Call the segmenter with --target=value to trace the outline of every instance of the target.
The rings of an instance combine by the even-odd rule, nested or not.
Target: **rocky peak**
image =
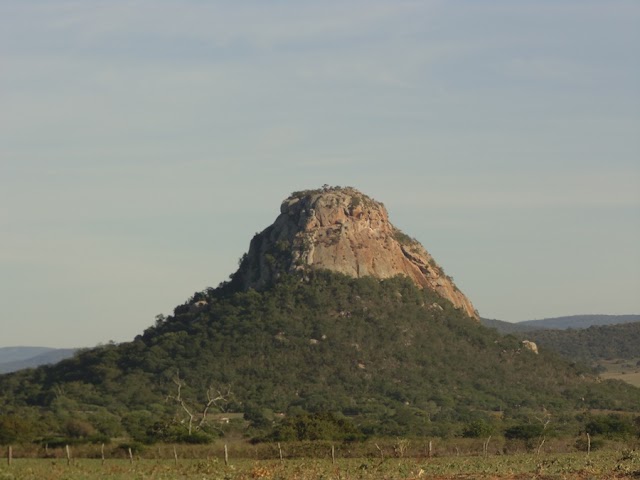
[[[420,243],[403,233],[389,222],[387,212],[383,204],[372,199],[353,188],[325,187],[320,189],[295,192],[282,203],[279,215],[273,224],[252,239],[250,247],[233,279],[245,289],[251,288],[262,289],[269,285],[283,272],[303,271],[307,269],[327,269],[356,277],[369,276],[383,279],[401,274],[409,277],[420,287],[432,290],[472,317],[478,319],[478,315],[473,306]]]

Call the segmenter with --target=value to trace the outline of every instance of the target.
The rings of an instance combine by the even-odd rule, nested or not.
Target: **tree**
[[[178,370],[173,380],[177,387],[176,395],[169,395],[167,398],[172,400],[179,404],[182,410],[186,415],[186,420],[182,420],[180,423],[185,424],[189,437],[196,431],[202,430],[207,421],[207,415],[212,407],[224,412],[232,394],[229,386],[225,391],[213,389],[215,387],[209,387],[206,392],[206,401],[199,411],[185,400],[182,395],[182,388],[187,384],[181,378]]]
[[[512,439],[531,440],[542,435],[545,427],[541,424],[519,424],[506,429],[504,433],[505,438]]]
[[[5,445],[16,442],[20,442],[32,440],[35,433],[35,426],[32,421],[26,419],[14,414],[10,415],[0,415],[0,444]]]
[[[618,414],[610,414],[608,415],[603,415],[595,416],[586,424],[585,431],[591,435],[601,435],[610,438],[626,438],[634,433],[634,426],[631,419]]]
[[[337,416],[328,412],[318,412],[320,413],[298,415],[285,418],[280,424],[275,427],[273,431],[267,438],[273,441],[277,441],[332,440],[354,440],[362,437],[359,431],[349,420]]]
[[[494,431],[494,426],[490,424],[490,423],[483,419],[479,419],[471,422],[465,425],[462,435],[467,438],[477,438],[488,437],[492,435]]]

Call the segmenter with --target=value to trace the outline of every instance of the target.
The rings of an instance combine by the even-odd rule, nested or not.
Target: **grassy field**
[[[609,450],[593,452],[588,457],[585,453],[557,454],[530,454],[461,457],[453,456],[415,459],[381,458],[337,459],[334,464],[331,459],[288,459],[281,462],[277,460],[239,460],[227,466],[220,459],[198,460],[139,460],[107,459],[104,463],[99,459],[72,459],[69,465],[65,459],[14,459],[10,466],[6,461],[0,467],[0,480],[43,480],[146,479],[224,480],[275,479],[287,480],[336,479],[388,480],[401,479],[580,479],[640,479],[640,453],[631,451],[619,452]]]
[[[638,364],[639,359],[626,360],[614,359],[612,360],[605,360],[598,362],[600,366],[604,367],[607,370],[599,375],[605,379],[618,379],[640,388],[640,367]]]

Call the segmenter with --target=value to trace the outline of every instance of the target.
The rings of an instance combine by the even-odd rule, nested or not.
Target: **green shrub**
[[[479,419],[466,424],[462,432],[462,436],[468,438],[478,438],[487,437],[491,435],[494,431],[494,427],[489,423],[485,420]]]
[[[31,440],[35,434],[35,425],[31,420],[21,418],[16,415],[0,415],[0,445],[7,445],[11,443],[27,441]]]
[[[608,438],[629,438],[634,432],[634,426],[631,419],[618,414],[611,414],[604,416],[595,416],[586,424],[585,431],[591,435],[602,435]]]
[[[589,448],[589,442],[587,438],[583,437],[579,437],[575,442],[574,446],[577,450],[586,452]],[[605,441],[602,439],[593,439],[592,437],[590,447],[592,451],[600,449],[605,446]]]
[[[186,432],[176,436],[174,439],[176,443],[197,444],[206,444],[210,443],[214,440],[213,436],[201,431],[197,431],[190,434]]]
[[[346,418],[340,418],[331,413],[325,412],[311,414],[304,414],[286,418],[279,424],[274,429],[267,437],[266,440],[277,441],[285,441],[326,440],[345,440],[349,441],[361,439],[362,435],[356,427]]]
[[[146,446],[143,443],[135,441],[130,441],[132,442],[128,442],[120,443],[116,448],[128,454],[129,449],[131,449],[132,454],[141,454],[146,450]]]
[[[534,438],[539,437],[543,434],[544,430],[543,425],[539,424],[520,424],[506,429],[504,433],[505,438],[509,439],[530,440]]]

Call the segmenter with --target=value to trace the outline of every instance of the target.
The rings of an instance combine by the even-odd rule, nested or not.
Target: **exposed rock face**
[[[537,345],[534,341],[524,340],[521,342],[524,348],[529,350],[534,353],[537,354],[539,353]]]
[[[234,282],[240,282],[243,288],[263,289],[281,273],[307,269],[327,269],[356,277],[369,276],[383,279],[401,274],[410,277],[419,287],[431,289],[477,320],[479,316],[471,303],[436,263],[429,253],[415,240],[407,236],[389,222],[387,212],[384,206],[353,188],[325,188],[294,193],[281,204],[281,212],[274,224],[255,236],[251,242],[250,248],[234,278]]]

